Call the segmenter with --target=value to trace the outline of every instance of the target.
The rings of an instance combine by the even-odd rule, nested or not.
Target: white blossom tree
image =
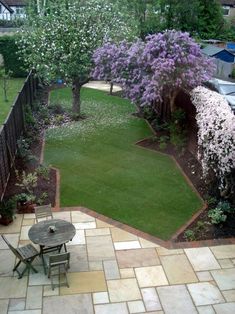
[[[230,182],[234,180],[233,174],[235,169],[235,116],[224,97],[216,92],[211,91],[204,87],[200,86],[191,91],[191,99],[197,111],[196,118],[198,126],[198,134],[199,156],[202,163],[203,172],[205,176],[212,172],[217,178],[220,184],[221,195],[225,195],[232,192],[231,189],[234,189],[233,183]]]
[[[27,25],[22,29],[19,44],[23,52],[25,62],[31,67],[35,68],[37,72],[43,79],[49,83],[57,78],[62,78],[69,84],[71,84],[73,96],[73,104],[72,108],[75,113],[80,114],[80,91],[82,86],[89,81],[92,64],[92,54],[97,47],[101,46],[104,40],[108,38],[115,40],[119,40],[124,37],[128,38],[135,34],[135,23],[125,12],[118,7],[118,2],[106,0],[54,0],[52,1],[37,1],[35,10],[30,10]],[[43,14],[34,14],[39,10],[43,10]]]

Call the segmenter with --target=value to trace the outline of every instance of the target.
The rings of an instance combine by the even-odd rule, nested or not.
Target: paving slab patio
[[[180,314],[184,313],[215,314],[235,314],[235,245],[231,245],[197,248],[177,249],[169,250],[157,244],[109,224],[82,212],[75,208],[73,210],[54,213],[56,218],[72,221],[76,228],[76,234],[72,242],[68,243],[67,249],[71,254],[71,262],[68,274],[69,288],[65,286],[52,290],[50,280],[44,274],[41,261],[38,257],[34,262],[38,273],[31,273],[29,278],[25,275],[21,280],[11,274],[15,259],[5,244],[0,239],[0,314],[70,314],[74,313],[85,314]],[[28,236],[28,230],[35,221],[34,213],[33,214],[18,215],[14,223],[7,227],[0,226],[0,233],[5,234],[14,247],[29,243]]]

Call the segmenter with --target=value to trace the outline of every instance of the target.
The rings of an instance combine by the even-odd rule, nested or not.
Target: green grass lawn
[[[20,78],[11,78],[9,84],[9,88],[7,94],[8,98],[8,102],[6,102],[4,101],[3,82],[1,78],[0,81],[0,125],[3,124],[9,112],[11,106],[12,106],[15,99],[18,93],[21,89],[23,85],[24,79]]]
[[[145,121],[131,115],[136,109],[127,100],[108,95],[104,92],[83,88],[82,93],[82,109],[87,118],[79,122],[72,123],[66,126],[48,130],[46,138],[45,161],[60,169],[61,175],[61,206],[84,206],[153,235],[167,239],[201,207],[201,201],[192,190],[171,158],[143,148],[136,146],[134,142],[152,135],[151,131]],[[69,89],[62,89],[51,92],[51,104],[59,103],[70,109],[71,105],[71,94]]]

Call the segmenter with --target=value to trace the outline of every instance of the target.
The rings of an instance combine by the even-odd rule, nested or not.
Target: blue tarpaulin
[[[233,50],[235,53],[235,42],[228,42],[227,45],[227,49],[229,50]]]

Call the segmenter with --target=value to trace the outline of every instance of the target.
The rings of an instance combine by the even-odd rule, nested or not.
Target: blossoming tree
[[[134,23],[132,24],[131,18],[126,16],[124,12],[117,7],[118,3],[105,0],[88,0],[84,1],[74,0],[54,0],[52,1],[47,1],[46,6],[43,7],[43,14],[35,14],[36,10],[32,10],[27,19],[28,22],[21,32],[21,37],[19,44],[24,54],[25,60],[29,67],[34,67],[39,75],[43,77],[45,81],[50,82],[57,78],[61,78],[72,85],[73,99],[73,111],[80,114],[80,92],[82,85],[89,81],[92,62],[91,58],[95,49],[102,44],[105,38],[121,38],[124,34],[128,37],[134,33]]]
[[[187,33],[172,30],[161,33],[147,36],[145,42],[138,40],[129,46],[126,42],[122,42],[118,45],[107,44],[97,50],[93,56],[95,65],[94,76],[100,79],[104,78],[112,72],[112,79],[121,85],[126,95],[132,102],[142,106],[151,106],[154,104],[159,104],[165,102],[165,106],[169,106],[169,112],[173,112],[175,99],[180,89],[190,90],[205,81],[211,78],[214,70],[214,66],[213,62],[203,55],[198,44]],[[107,60],[107,65],[104,64]]]
[[[220,94],[209,90],[205,87],[199,86],[191,91],[191,99],[196,108],[197,113],[196,118],[198,126],[198,131],[199,157],[201,159],[203,170],[205,176],[212,172],[217,178],[219,182],[220,188],[223,194],[230,193],[231,185],[232,187],[231,180],[235,178],[233,176],[235,172],[235,116],[227,102]]]

